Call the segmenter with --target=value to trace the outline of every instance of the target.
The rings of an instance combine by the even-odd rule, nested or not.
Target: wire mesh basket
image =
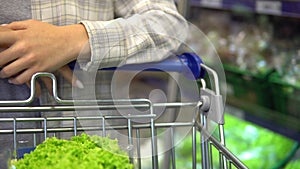
[[[226,148],[224,132],[223,100],[219,90],[218,77],[216,72],[204,64],[195,55],[185,54],[185,61],[189,68],[193,70],[195,78],[199,79],[202,85],[199,96],[199,100],[195,101],[191,101],[153,102],[148,98],[101,100],[66,100],[59,98],[57,90],[57,81],[55,76],[50,73],[38,73],[33,76],[31,82],[31,94],[29,98],[25,100],[10,100],[0,101],[0,114],[25,112],[28,113],[28,117],[6,117],[0,116],[0,137],[8,139],[0,140],[2,145],[7,144],[9,149],[13,149],[17,153],[11,158],[23,158],[24,153],[28,153],[34,150],[35,147],[48,137],[75,136],[81,133],[96,133],[101,136],[107,136],[113,131],[121,132],[124,137],[121,141],[125,146],[123,147],[128,153],[131,162],[135,168],[179,168],[178,163],[180,160],[177,155],[178,142],[176,138],[180,137],[180,142],[186,138],[190,137],[192,146],[190,153],[192,159],[188,162],[193,169],[200,168],[236,168],[240,169],[247,168],[239,159]],[[35,80],[40,77],[47,77],[52,79],[53,89],[52,93],[56,104],[50,105],[31,105],[35,94]],[[80,111],[89,111],[89,112],[101,110],[116,111],[128,110],[129,109],[136,109],[143,110],[143,114],[99,114],[47,117],[42,117],[30,116],[33,112]],[[174,120],[177,109],[183,108],[188,108],[185,115],[189,114],[192,118],[188,121]],[[216,87],[213,90],[205,88],[204,72],[211,74]],[[156,110],[163,106],[163,113],[169,120],[157,118]],[[213,122],[217,132],[212,133],[209,128]],[[145,160],[144,152],[148,153],[148,164]],[[181,135],[180,129],[185,128],[185,135]],[[144,134],[146,130],[147,136],[147,141],[144,141]],[[70,125],[60,125],[65,121]],[[213,149],[217,150],[218,154],[213,154]],[[182,73],[182,68],[179,68],[177,72]],[[193,57],[197,59],[186,59],[186,57]],[[162,143],[167,143],[168,146],[162,146]],[[24,124],[35,124],[33,125],[23,125]],[[120,124],[118,120],[123,120]],[[158,66],[162,66],[161,62]]]

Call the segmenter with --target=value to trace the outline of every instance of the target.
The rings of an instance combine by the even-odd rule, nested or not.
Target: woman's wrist
[[[89,40],[88,34],[83,24],[76,24],[74,25],[63,26],[66,39],[65,39],[67,44],[68,43],[70,55],[69,57],[70,61],[76,60],[78,56],[84,52],[85,53],[90,53],[90,48],[88,44]]]

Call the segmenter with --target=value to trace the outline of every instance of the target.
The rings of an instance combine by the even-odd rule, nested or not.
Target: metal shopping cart
[[[219,89],[219,84],[217,73],[212,69],[205,65],[198,56],[192,53],[184,53],[175,58],[167,59],[159,63],[150,63],[146,67],[163,67],[168,71],[174,71],[183,74],[190,70],[193,74],[193,78],[200,79],[199,81],[202,85],[199,100],[194,102],[175,101],[173,102],[159,102],[154,103],[148,98],[125,99],[105,100],[71,100],[61,99],[58,95],[56,77],[50,73],[38,73],[33,76],[31,82],[31,94],[29,98],[25,100],[12,100],[0,101],[0,113],[11,112],[42,112],[88,110],[88,111],[101,110],[121,110],[130,108],[147,110],[145,114],[139,114],[91,116],[46,117],[6,118],[0,118],[0,123],[5,123],[12,128],[0,129],[0,135],[7,135],[13,138],[13,148],[17,153],[15,158],[21,158],[24,152],[33,150],[29,148],[23,149],[20,147],[21,142],[17,139],[22,135],[29,135],[34,141],[31,147],[35,147],[39,143],[40,135],[42,136],[42,140],[60,133],[69,132],[73,135],[77,135],[81,132],[94,131],[100,131],[104,137],[109,130],[124,130],[127,136],[127,150],[131,161],[136,168],[144,168],[141,150],[146,147],[140,141],[141,136],[140,131],[145,130],[149,131],[150,145],[149,143],[150,159],[151,163],[150,168],[178,168],[176,161],[181,160],[176,157],[176,151],[177,147],[174,141],[177,129],[187,126],[190,130],[186,136],[192,138],[192,150],[189,150],[193,160],[189,161],[192,169],[201,168],[235,168],[242,169],[247,168],[242,162],[227,149],[225,145],[223,109],[223,101]],[[35,91],[35,80],[44,76],[51,78],[53,83],[53,97],[56,103],[53,105],[45,105],[33,106],[29,104],[34,100]],[[165,113],[170,109],[174,110],[186,107],[191,107],[190,112],[185,112],[193,115],[192,120],[186,122],[176,120],[166,121],[156,120],[157,113],[155,112],[158,107],[164,107]],[[160,160],[160,146],[157,139],[158,134],[162,128],[169,128],[166,140],[172,146],[162,153],[165,160]],[[212,75],[215,88],[214,90],[207,89],[203,78],[206,72]],[[82,120],[86,121],[99,120],[101,123],[97,126],[84,126],[77,123]],[[69,121],[72,125],[67,127],[59,125],[57,126],[49,126],[49,122],[59,122],[62,121]],[[33,128],[19,128],[18,123],[36,123],[40,124]],[[131,65],[120,68],[123,70],[132,70],[136,69],[141,70],[141,65]],[[124,119],[127,123],[106,125],[109,120]],[[213,133],[208,129],[212,121],[217,125],[218,132]],[[135,123],[135,119],[147,119],[142,122]],[[218,153],[213,155],[213,149],[217,149]],[[218,164],[213,162],[216,157]],[[199,156],[202,158],[199,162]],[[169,116],[173,116],[171,112]],[[187,71],[186,67],[190,68]]]

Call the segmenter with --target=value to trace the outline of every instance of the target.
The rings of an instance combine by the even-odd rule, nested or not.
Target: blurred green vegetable
[[[292,161],[283,169],[298,169],[300,166],[300,160],[295,160],[297,161]]]
[[[291,155],[292,150],[293,151],[297,144],[296,142],[252,123],[247,122],[240,119],[231,115],[226,114],[225,117],[225,125],[224,125],[226,141],[226,147],[244,163],[248,167],[251,169],[274,169],[280,167],[284,167],[279,165],[280,164],[284,165],[283,161],[284,162],[288,162],[286,158]],[[176,149],[176,153],[177,165],[178,168],[191,168],[192,162],[192,141],[191,137],[187,137]],[[213,148],[212,151],[213,162],[215,167],[218,168],[219,161],[218,154],[217,150]],[[197,154],[197,166],[201,167],[201,154]],[[198,132],[197,137],[197,147],[200,152],[200,135]],[[300,162],[291,164],[293,167],[300,168]]]
[[[18,169],[132,169],[133,167],[129,160],[127,153],[119,148],[117,140],[112,140],[108,137],[90,136],[86,134],[81,135],[72,137],[71,140],[65,140],[54,138],[56,137],[49,138],[42,144],[38,145],[34,151],[29,154],[25,154],[23,159],[13,162],[13,165]]]
[[[296,143],[290,139],[254,124],[240,119],[231,115],[226,115],[225,119],[226,123],[224,126],[225,128],[225,134],[227,143],[227,147],[236,155],[250,168],[261,169],[272,169],[280,166],[277,165],[286,159]]]

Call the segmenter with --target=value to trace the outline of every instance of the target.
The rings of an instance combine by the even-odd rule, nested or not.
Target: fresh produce
[[[46,139],[45,142],[37,146],[35,150],[29,154],[25,154],[23,159],[16,161],[12,162],[13,166],[17,169],[132,169],[133,167],[129,160],[128,156],[126,152],[120,149],[117,140],[112,140],[108,137],[90,136],[86,134],[81,134],[83,135],[73,137],[69,140],[58,139],[54,137]]]
[[[279,134],[273,132],[267,129],[246,121],[240,119],[231,115],[226,115],[225,119],[226,123],[224,126],[225,128],[225,133],[227,141],[227,147],[245,163],[249,168],[262,169],[274,169],[278,167],[278,164],[282,163],[292,150],[296,142],[290,139]]]
[[[256,125],[242,120],[231,115],[225,113],[225,125],[224,125],[226,141],[227,148],[242,161],[245,165],[251,169],[275,169],[282,166],[289,159],[286,159],[297,145],[294,141]],[[192,141],[191,137],[187,137],[176,149],[177,168],[191,168],[192,162]],[[214,148],[212,149],[213,163],[214,167],[218,169],[219,162],[218,151]],[[201,167],[201,154],[197,154],[197,166]],[[300,168],[299,162],[297,163],[295,163],[288,165],[296,168]],[[200,145],[200,134],[197,134],[197,145]],[[198,146],[198,151],[200,151],[200,146]]]
[[[297,161],[291,161],[291,162],[287,164],[287,167],[286,165],[284,169],[296,169],[300,167],[300,160],[295,160]]]

